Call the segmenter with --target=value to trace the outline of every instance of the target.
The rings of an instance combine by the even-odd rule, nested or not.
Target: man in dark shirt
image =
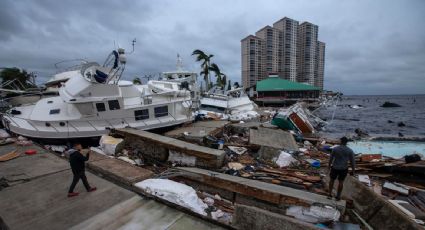
[[[96,191],[96,187],[90,187],[85,174],[85,161],[88,161],[90,152],[88,152],[86,156],[83,156],[80,151],[82,150],[82,148],[81,144],[78,143],[74,144],[73,149],[69,149],[69,160],[70,164],[73,174],[73,180],[69,189],[68,197],[72,197],[80,194],[77,192],[73,192],[74,189],[79,180],[81,179],[85,187],[88,192]]]
[[[343,183],[346,176],[348,172],[348,161],[350,161],[352,170],[352,175],[354,175],[355,167],[354,152],[350,148],[346,146],[348,141],[349,140],[345,137],[340,138],[341,145],[338,146],[332,149],[329,162],[330,175],[329,192],[329,197],[332,198],[332,192],[335,180],[338,179],[338,186],[336,200],[340,200],[341,193],[343,189]]]

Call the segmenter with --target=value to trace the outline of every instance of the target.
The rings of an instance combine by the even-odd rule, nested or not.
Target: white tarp
[[[290,165],[291,163],[295,163],[298,162],[294,157],[293,159],[292,155],[284,151],[281,151],[279,156],[275,163],[280,167],[286,167]]]
[[[207,215],[205,211],[208,205],[203,202],[197,195],[195,190],[191,187],[171,180],[165,179],[148,179],[141,182],[136,183],[135,186],[142,189],[147,193],[181,206],[189,209],[193,211],[202,215]]]
[[[107,135],[103,135],[100,140],[99,143],[99,145],[103,152],[107,155],[115,155],[115,150],[118,144],[124,140],[121,138],[115,138],[111,136]]]

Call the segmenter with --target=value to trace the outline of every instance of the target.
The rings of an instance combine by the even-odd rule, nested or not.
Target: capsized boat
[[[8,131],[21,135],[34,138],[57,139],[91,137],[97,137],[107,133],[109,128],[118,128],[129,127],[146,130],[176,125],[192,120],[191,105],[191,99],[189,90],[180,88],[177,82],[157,81],[150,81],[144,85],[136,85],[128,81],[120,80],[125,67],[126,60],[124,50],[113,51],[103,66],[96,63],[86,63],[79,71],[75,71],[73,76],[59,89],[59,96],[41,99],[36,104],[17,107],[12,108],[2,115],[2,123]]]
[[[254,104],[244,92],[243,88],[238,88],[226,91],[215,88],[213,88],[201,98],[201,110],[205,110],[224,113],[233,114],[243,111],[249,111],[254,110],[255,106]]]
[[[323,126],[325,122],[316,116],[311,113],[306,107],[305,103],[297,103],[285,109],[278,112],[272,119],[271,124],[275,125],[283,129],[292,130],[297,131],[304,134],[310,134],[315,133],[317,129]]]

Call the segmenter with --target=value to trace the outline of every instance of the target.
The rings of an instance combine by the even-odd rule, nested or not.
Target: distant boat
[[[197,78],[198,74],[196,72],[184,70],[182,60],[180,56],[181,55],[177,55],[176,70],[168,71],[166,72],[162,72],[161,79],[162,81],[173,82],[178,83],[179,88],[182,89],[186,89],[190,91],[192,102],[192,109],[196,111],[199,107],[199,103],[200,99],[201,96]]]
[[[135,85],[131,82],[120,80],[125,67],[126,60],[123,48],[112,52],[103,66],[96,63],[85,63],[80,70],[76,70],[73,75],[59,90],[59,96],[41,99],[33,105],[15,107],[2,114],[2,122],[6,129],[16,134],[34,138],[57,139],[93,137],[97,137],[107,133],[109,128],[120,128],[129,127],[146,130],[176,125],[192,120],[190,91],[181,88],[177,82],[165,81],[150,81],[144,85]]]

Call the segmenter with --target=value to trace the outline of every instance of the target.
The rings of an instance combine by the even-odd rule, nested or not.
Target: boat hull
[[[32,138],[47,139],[61,139],[82,138],[86,138],[99,137],[105,134],[109,134],[109,130],[113,129],[129,127],[142,130],[148,130],[161,128],[179,125],[194,120],[190,117],[188,118],[184,118],[172,121],[167,120],[167,121],[160,122],[143,125],[134,126],[130,126],[126,124],[113,124],[109,126],[105,126],[101,128],[97,127],[90,130],[76,130],[70,131],[66,130],[66,126],[62,131],[54,130],[56,131],[44,130],[28,129],[22,128],[17,125],[7,117],[3,117],[2,121],[4,126],[9,132],[19,135]]]

